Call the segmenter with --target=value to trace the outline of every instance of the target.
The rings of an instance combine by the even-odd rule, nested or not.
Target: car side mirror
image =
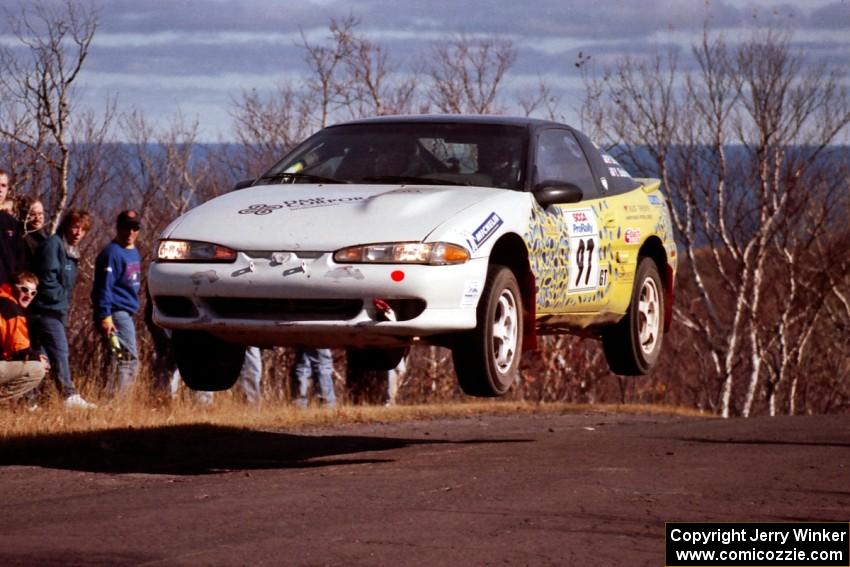
[[[558,181],[547,180],[536,185],[533,192],[539,204],[544,208],[554,204],[564,204],[573,203],[581,201],[583,197],[583,193],[581,189],[573,183]]]
[[[252,186],[256,181],[256,179],[253,178],[241,180],[235,183],[232,189],[233,191],[238,190]]]

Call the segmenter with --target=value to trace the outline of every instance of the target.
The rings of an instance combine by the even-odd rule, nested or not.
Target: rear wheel
[[[664,333],[664,321],[663,289],[657,265],[651,258],[644,257],[640,259],[636,273],[632,297],[625,317],[603,334],[603,344],[605,355],[612,372],[622,375],[640,375],[648,373],[659,357]]]
[[[517,379],[523,330],[522,300],[517,281],[510,268],[499,265],[490,265],[484,291],[478,306],[476,329],[463,335],[452,348],[453,359],[460,387],[468,396],[493,397],[505,394]]]
[[[226,390],[232,387],[240,374],[247,348],[243,345],[224,341],[204,331],[174,330],[172,338],[175,360],[184,383],[191,389],[205,391],[217,391]]]

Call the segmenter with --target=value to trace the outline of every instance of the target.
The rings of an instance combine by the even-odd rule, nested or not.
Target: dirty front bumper
[[[264,252],[240,252],[234,264],[155,262],[149,272],[150,291],[154,301],[154,321],[160,326],[171,329],[205,330],[223,339],[259,346],[294,345],[338,347],[349,346],[396,346],[409,344],[417,338],[471,329],[476,326],[476,308],[486,275],[487,259],[473,260],[463,264],[446,266],[371,264],[341,265],[334,262],[330,253]]]

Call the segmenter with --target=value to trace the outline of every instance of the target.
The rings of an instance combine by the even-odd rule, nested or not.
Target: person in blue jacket
[[[66,332],[69,311],[77,274],[77,268],[80,256],[79,245],[91,226],[91,215],[86,211],[71,209],[63,217],[56,233],[45,240],[40,246],[33,261],[33,268],[39,280],[37,295],[30,307],[30,334],[35,347],[46,353],[55,377],[59,384],[66,408],[90,409],[96,406],[80,396],[71,378],[68,343]]]
[[[126,395],[134,384],[138,365],[138,357],[135,326],[133,317],[140,305],[139,297],[141,286],[141,257],[135,245],[141,226],[141,219],[135,210],[124,210],[118,216],[116,222],[116,236],[99,254],[95,263],[95,274],[91,297],[96,325],[106,339],[112,353],[113,369],[107,383],[106,392],[109,397]]]

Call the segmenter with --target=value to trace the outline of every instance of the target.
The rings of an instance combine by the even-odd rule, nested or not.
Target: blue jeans
[[[246,399],[249,404],[256,405],[260,402],[261,396],[261,382],[262,366],[261,353],[259,347],[248,347],[246,350],[244,361],[237,383],[242,389]]]
[[[116,334],[121,345],[121,355],[118,359],[113,352],[110,368],[110,375],[107,383],[106,392],[109,397],[126,395],[135,382],[138,365],[138,354],[136,340],[136,331],[132,314],[126,311],[119,311],[112,312],[112,319],[116,330]]]
[[[297,350],[294,373],[298,383],[296,405],[307,408],[308,400],[309,380],[315,371],[319,387],[320,396],[326,407],[335,407],[336,403],[333,381],[333,359],[330,349],[304,349]]]
[[[69,363],[69,348],[64,324],[60,317],[43,314],[32,314],[29,318],[29,326],[32,336],[34,349],[45,353],[51,365],[51,373],[58,382],[63,398],[67,398],[78,393],[72,381]]]

